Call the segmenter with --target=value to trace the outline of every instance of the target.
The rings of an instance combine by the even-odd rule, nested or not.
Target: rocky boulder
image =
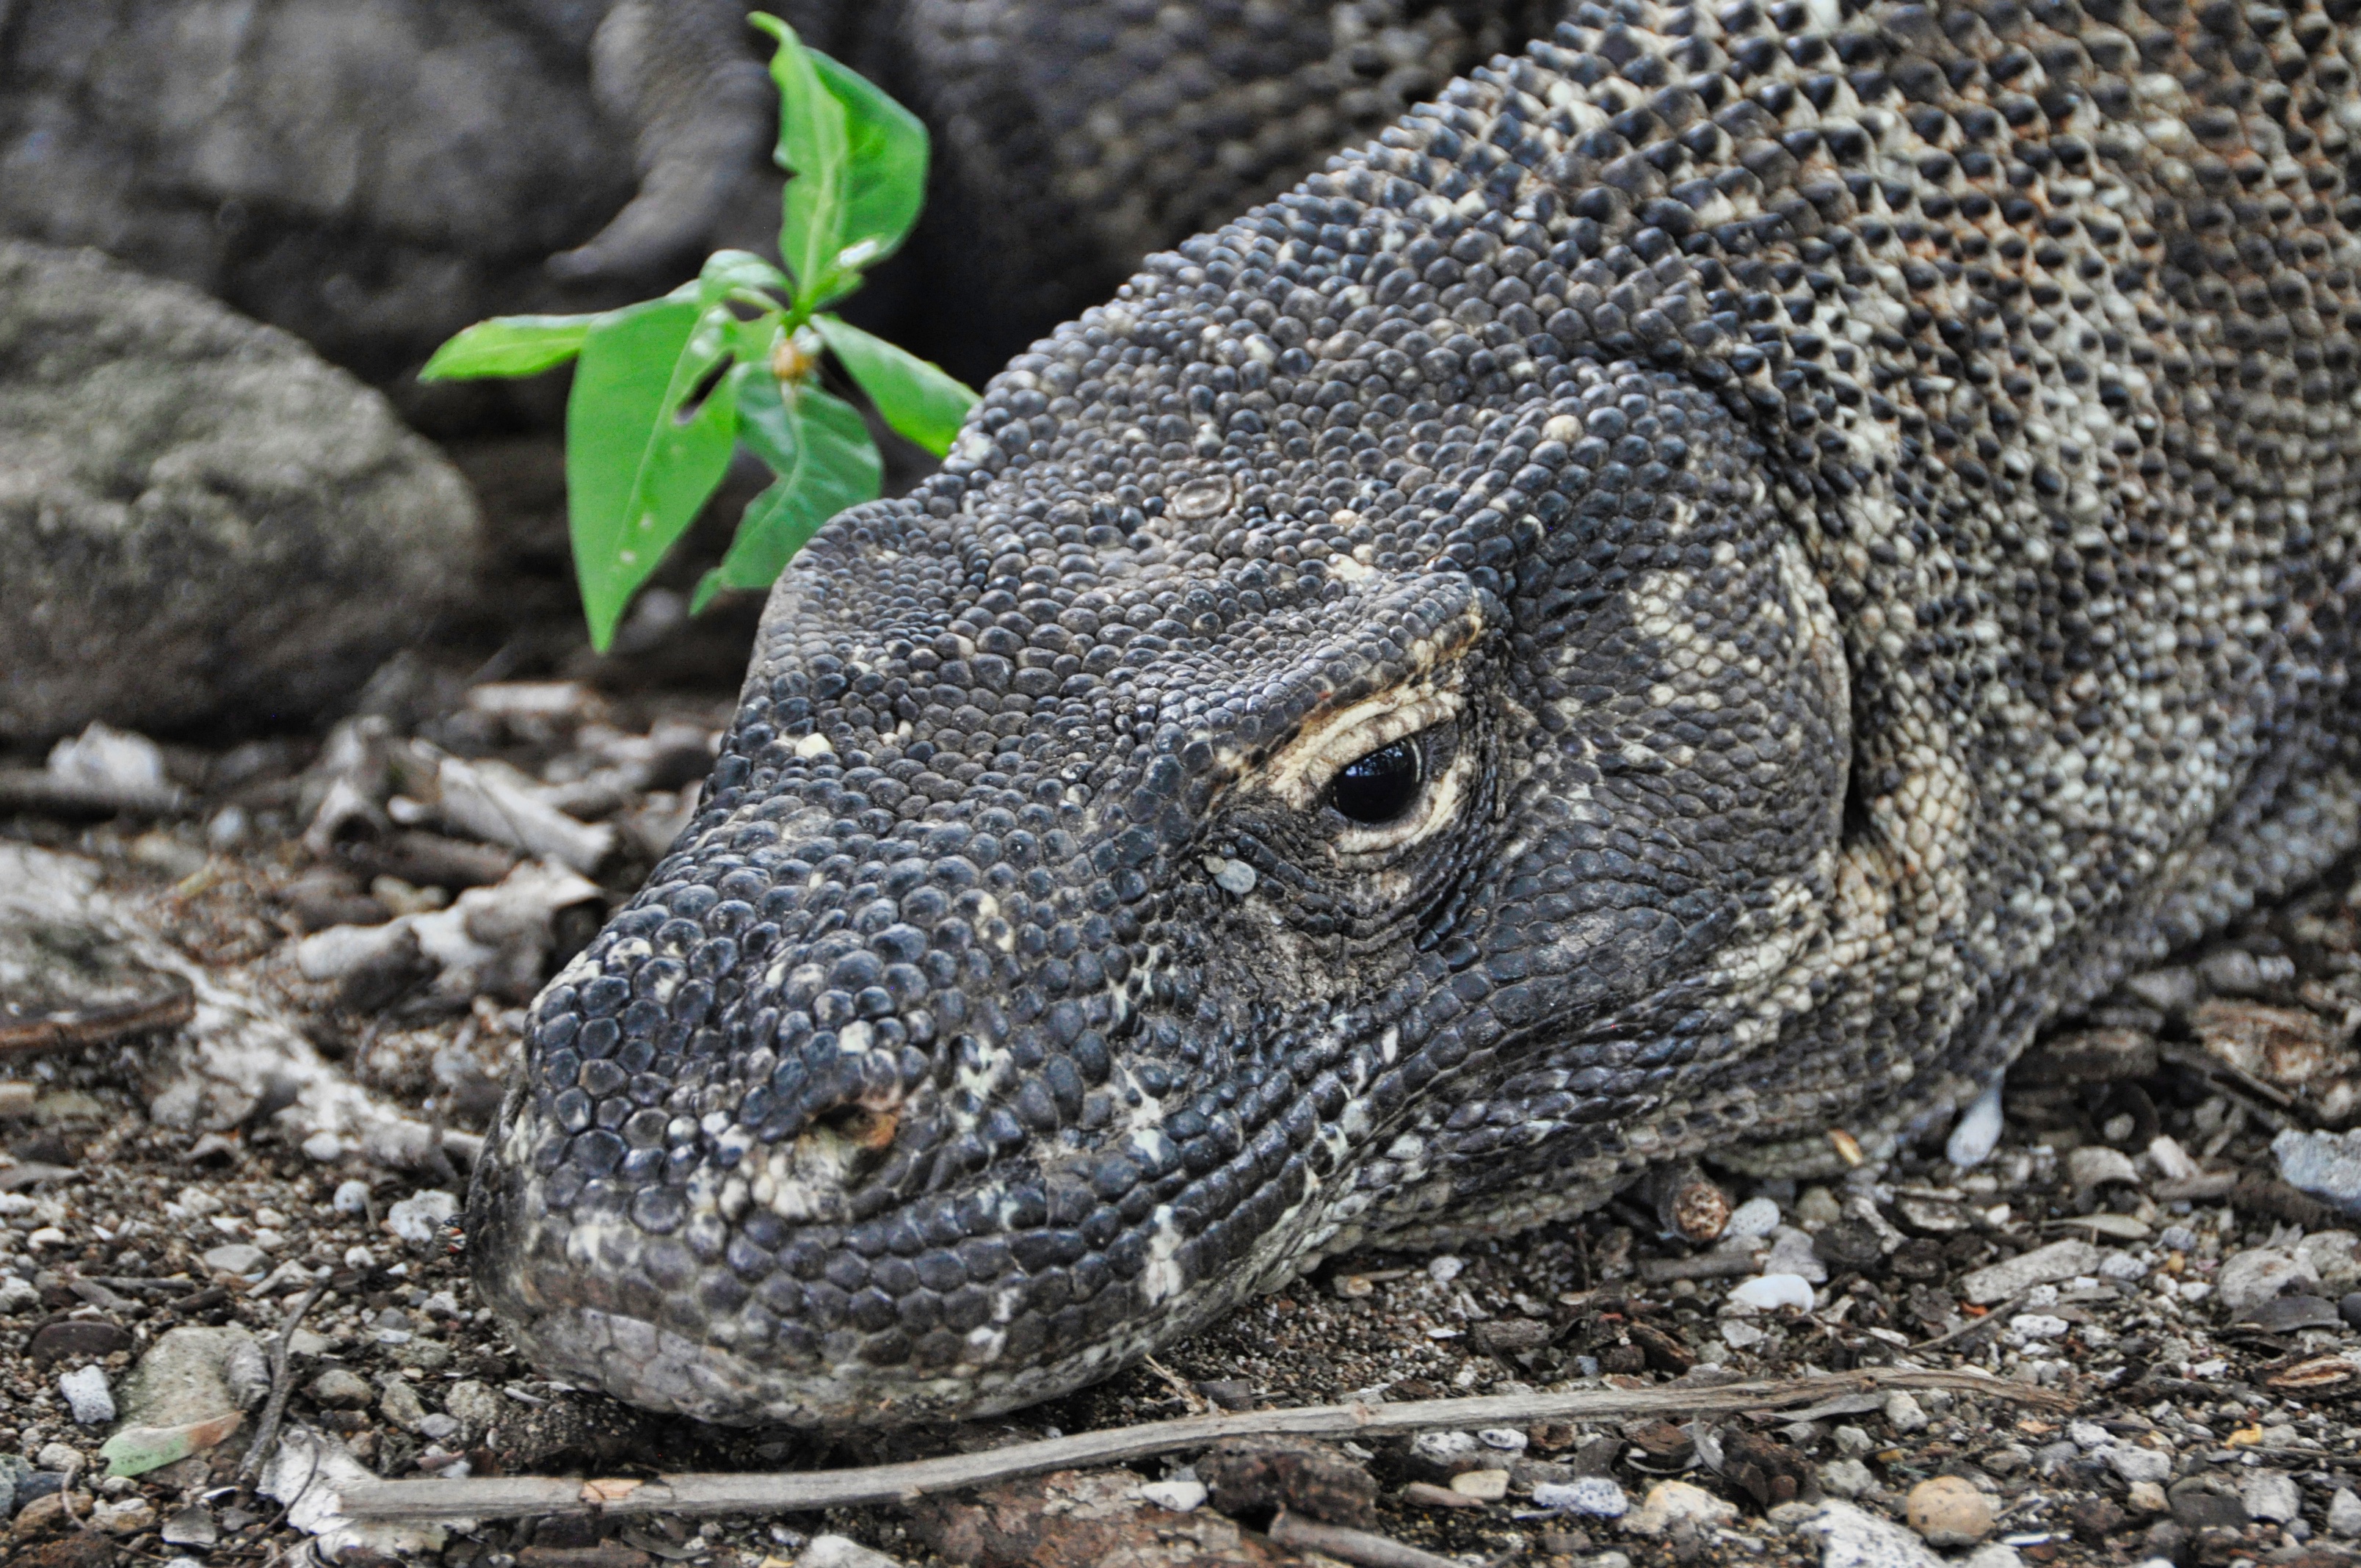
[[[100,720],[161,734],[307,718],[350,694],[393,649],[416,638],[469,588],[480,556],[480,523],[467,486],[379,396],[283,333],[241,317],[192,289],[153,280],[91,253],[0,242],[0,742],[37,742]]]

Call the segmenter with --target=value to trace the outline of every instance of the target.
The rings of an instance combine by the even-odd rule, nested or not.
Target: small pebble
[[[1945,1157],[1956,1168],[1965,1170],[1983,1163],[1996,1146],[2004,1125],[2001,1080],[1994,1080],[1961,1114],[1946,1142]]]
[[[1529,1440],[1525,1431],[1511,1428],[1479,1429],[1476,1434],[1480,1443],[1488,1448],[1513,1453],[1521,1453],[1528,1445]]]
[[[1581,1476],[1569,1483],[1543,1483],[1533,1487],[1532,1499],[1536,1507],[1606,1519],[1622,1518],[1630,1508],[1629,1498],[1618,1483],[1605,1476]]]
[[[1824,1491],[1840,1497],[1854,1499],[1875,1490],[1879,1485],[1875,1475],[1857,1457],[1842,1457],[1821,1465],[1818,1472]]]
[[[2326,1523],[2329,1534],[2346,1539],[2361,1539],[2361,1497],[2349,1487],[2341,1487],[2332,1496],[2326,1510]]]
[[[1192,1511],[1203,1504],[1209,1495],[1205,1484],[1193,1480],[1167,1480],[1148,1483],[1140,1487],[1140,1495],[1148,1501],[1167,1510],[1184,1513]]]
[[[2278,1471],[2263,1469],[2250,1472],[2242,1479],[2241,1495],[2249,1517],[2255,1519],[2284,1524],[2300,1517],[2301,1501],[2300,1491],[2293,1477]]]
[[[57,1386],[77,1422],[87,1427],[111,1423],[116,1417],[115,1404],[104,1369],[93,1365],[87,1365],[60,1376]]]
[[[1883,1412],[1888,1422],[1897,1433],[1909,1434],[1924,1430],[1928,1425],[1928,1418],[1916,1399],[1907,1392],[1897,1391],[1888,1396],[1883,1407]]]
[[[358,1179],[348,1179],[337,1185],[332,1199],[332,1206],[336,1212],[346,1215],[357,1215],[366,1213],[371,1190],[368,1183]]]
[[[1744,1240],[1768,1235],[1780,1223],[1780,1211],[1776,1202],[1766,1197],[1755,1197],[1740,1205],[1730,1215],[1721,1239],[1726,1244],[1734,1239]]]
[[[2169,1498],[2162,1486],[2155,1481],[2140,1481],[2131,1484],[2127,1490],[2126,1501],[2133,1509],[2143,1512],[2159,1514],[2169,1511]]]
[[[1813,1290],[1808,1281],[1794,1274],[1768,1274],[1742,1281],[1730,1292],[1728,1301],[1734,1306],[1756,1311],[1770,1311],[1786,1308],[1808,1312],[1813,1304]]]
[[[1923,1481],[1912,1488],[1905,1502],[1905,1514],[1910,1527],[1931,1544],[1941,1548],[1969,1545],[1990,1534],[1996,1523],[1993,1507],[1982,1492],[1967,1480],[1954,1475],[1940,1475]]]
[[[450,1223],[460,1207],[458,1201],[451,1192],[428,1189],[393,1204],[388,1210],[384,1226],[401,1240],[413,1246],[432,1244]]]
[[[1450,1489],[1462,1496],[1484,1502],[1495,1502],[1506,1497],[1510,1473],[1504,1469],[1487,1468],[1462,1472],[1453,1476],[1449,1483]]]
[[[1806,1190],[1797,1200],[1795,1208],[1795,1223],[1807,1227],[1832,1223],[1842,1217],[1841,1207],[1833,1194],[1825,1187],[1815,1186]]]
[[[327,1409],[360,1409],[368,1407],[375,1396],[370,1385],[357,1375],[342,1368],[330,1368],[323,1371],[313,1381],[310,1389],[313,1401]]]

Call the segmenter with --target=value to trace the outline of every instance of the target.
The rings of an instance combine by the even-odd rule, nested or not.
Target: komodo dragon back
[[[2356,838],[2348,680],[2355,543],[2355,9],[2207,4],[1652,5],[1625,0],[1475,74],[1289,194],[1179,248],[998,376],[939,477],[832,522],[775,588],[738,717],[695,819],[642,893],[548,989],[468,1211],[476,1278],[531,1354],[561,1376],[708,1420],[845,1425],[1005,1410],[1097,1378],[1343,1248],[1432,1243],[1543,1223],[1698,1152],[1741,1172],[1824,1171],[1836,1128],[1878,1157],[1993,1084],[2039,1023],[2331,861]]]

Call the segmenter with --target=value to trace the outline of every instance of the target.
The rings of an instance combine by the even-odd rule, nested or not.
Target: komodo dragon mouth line
[[[2356,839],[2346,684],[2355,478],[2354,9],[1999,0],[1956,5],[1733,3],[1712,8],[1597,3],[1270,204],[1169,255],[997,377],[939,477],[833,521],[776,587],[735,724],[696,818],[645,888],[547,991],[468,1209],[476,1278],[538,1362],[632,1401],[721,1421],[896,1422],[1005,1410],[1104,1375],[1327,1255],[1379,1239],[1404,1246],[1542,1223],[1701,1150],[1736,1170],[1808,1170],[1839,1125],[1878,1157],[1992,1083],[2037,1025],[2142,959],[2319,868]]]

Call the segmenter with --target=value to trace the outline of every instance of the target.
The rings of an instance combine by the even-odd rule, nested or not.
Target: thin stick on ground
[[[1367,1531],[1300,1519],[1281,1508],[1268,1530],[1270,1540],[1280,1546],[1315,1552],[1365,1568],[1460,1568],[1456,1561]]]
[[[1680,1384],[1370,1405],[1360,1403],[1194,1416],[931,1459],[854,1469],[790,1473],[686,1474],[644,1480],[500,1477],[356,1483],[341,1491],[342,1510],[354,1519],[421,1520],[598,1513],[764,1514],[905,1499],[1057,1470],[1123,1463],[1243,1435],[1383,1436],[1441,1429],[1724,1413],[1814,1404],[1839,1396],[1885,1389],[1938,1389],[2059,1408],[2070,1402],[2063,1395],[1972,1371],[1878,1366],[1843,1374],[1702,1386]]]
[[[255,1435],[239,1467],[240,1481],[251,1481],[267,1460],[291,1389],[288,1367],[293,1332],[325,1290],[325,1284],[315,1284],[290,1311],[271,1346],[271,1389]]]

